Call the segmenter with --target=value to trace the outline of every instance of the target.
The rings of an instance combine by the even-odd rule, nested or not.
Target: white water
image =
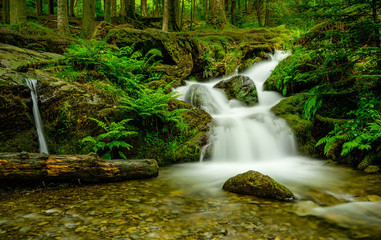
[[[38,105],[37,88],[37,81],[32,79],[26,78],[26,82],[28,86],[31,90],[31,96],[33,103],[33,114],[36,128],[38,136],[40,151],[42,153],[48,153],[48,149],[47,146],[43,132],[43,128],[42,124],[41,117]]]
[[[297,152],[297,146],[295,138],[284,120],[277,117],[269,110],[283,98],[277,92],[263,91],[263,84],[279,62],[286,57],[287,53],[277,51],[270,59],[256,64],[242,74],[251,78],[255,83],[258,93],[259,104],[248,108],[236,100],[228,100],[222,91],[212,87],[218,82],[225,79],[213,80],[207,83],[189,82],[184,86],[176,89],[181,95],[180,99],[191,101],[196,99],[191,97],[197,95],[202,96],[202,101],[198,100],[197,104],[212,115],[215,125],[211,143],[213,148],[211,159],[198,163],[183,164],[176,166],[172,174],[179,177],[180,181],[184,181],[193,186],[205,189],[220,189],[225,180],[237,174],[252,170],[258,171],[271,177],[287,186],[297,194],[302,194],[302,190],[299,190],[300,185],[324,186],[333,182],[337,175],[334,170],[323,166],[322,162],[300,156]]]
[[[211,137],[213,149],[211,159],[197,163],[180,164],[171,168],[168,173],[178,183],[189,191],[203,192],[212,191],[220,191],[223,184],[227,179],[237,174],[252,170],[258,171],[271,177],[290,188],[298,198],[308,197],[307,189],[320,189],[320,191],[344,197],[349,197],[340,190],[342,186],[342,178],[347,177],[348,172],[344,168],[339,169],[326,166],[320,161],[300,156],[297,152],[297,146],[294,136],[284,120],[278,118],[270,111],[271,107],[277,104],[282,98],[277,92],[263,91],[263,84],[276,66],[287,54],[278,51],[269,60],[258,63],[242,74],[252,78],[257,88],[260,103],[253,107],[246,107],[236,100],[229,101],[222,91],[212,87],[218,82],[225,79],[216,80],[206,83],[187,82],[186,86],[175,89],[180,93],[183,100],[192,101],[212,115],[215,125],[214,133]],[[352,224],[358,226],[373,226],[379,229],[381,222],[381,217],[379,213],[381,206],[381,201],[371,203],[367,202],[346,203],[330,207],[312,207],[304,215],[313,215],[326,218],[343,226],[348,226]],[[192,97],[198,95],[202,96],[202,101]]]

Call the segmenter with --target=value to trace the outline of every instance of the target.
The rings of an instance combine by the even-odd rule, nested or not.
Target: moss
[[[371,165],[367,167],[364,171],[364,172],[369,174],[374,173],[376,173],[380,171],[380,167],[375,165]]]

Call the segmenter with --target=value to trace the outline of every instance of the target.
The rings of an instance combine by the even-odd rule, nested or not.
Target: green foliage
[[[72,44],[65,55],[66,69],[60,74],[70,80],[82,82],[100,80],[105,80],[115,84],[132,94],[139,89],[138,83],[146,82],[158,77],[158,75],[153,71],[151,71],[152,67],[160,61],[157,59],[163,57],[160,51],[156,49],[152,49],[144,55],[139,51],[135,51],[133,46],[127,46],[119,49],[105,43],[106,40],[102,41],[91,40],[90,42],[79,39],[79,44]]]
[[[134,131],[128,131],[126,124],[132,119],[125,119],[119,122],[109,122],[105,117],[105,122],[93,118],[89,118],[97,123],[105,132],[101,134],[96,137],[88,136],[82,139],[82,143],[89,143],[94,151],[103,158],[108,159],[112,159],[121,157],[127,159],[123,151],[128,150],[133,147],[125,141],[133,135],[138,133]]]
[[[370,150],[372,147],[380,145],[381,137],[381,115],[379,111],[381,102],[381,98],[371,93],[367,93],[361,98],[358,104],[358,109],[348,112],[348,115],[354,117],[342,125],[336,124],[334,129],[329,134],[318,141],[317,146],[325,143],[324,153],[327,154],[334,145],[334,143],[339,143],[342,148],[341,155],[344,156],[350,153],[355,149],[364,150]]]
[[[320,85],[313,88],[308,92],[308,98],[304,103],[303,113],[302,114],[305,119],[309,120],[313,120],[315,116],[316,113],[321,106],[323,101],[323,95],[330,92],[332,88],[330,85],[327,85],[323,84],[325,85]]]
[[[136,112],[141,119],[142,119],[146,126],[153,126],[157,129],[159,123],[171,123],[180,128],[184,127],[183,126],[183,120],[180,113],[188,109],[177,109],[170,111],[168,107],[168,103],[173,97],[177,93],[173,92],[165,93],[165,89],[161,88],[156,90],[146,89],[142,89],[138,92],[138,96],[135,98],[127,97],[122,101],[125,105],[124,107],[128,109]]]

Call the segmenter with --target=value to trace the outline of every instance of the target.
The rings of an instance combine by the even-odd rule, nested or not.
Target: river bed
[[[312,216],[303,216],[299,214],[301,203],[310,203],[309,199],[302,199],[292,202],[281,202],[225,192],[221,189],[210,191],[202,191],[196,186],[183,185],[173,174],[179,166],[161,169],[159,177],[154,179],[129,181],[114,183],[90,185],[77,185],[64,189],[40,189],[3,195],[0,201],[0,239],[380,239],[381,223],[354,219],[353,215],[343,219],[332,213],[329,219]],[[381,195],[381,175],[366,175],[352,170],[351,179],[343,179],[342,190],[348,193],[348,201],[360,200],[364,202]],[[354,225],[340,226],[346,221],[352,221]],[[317,199],[324,200],[324,196],[310,194]],[[365,221],[365,225],[360,223],[356,221]]]

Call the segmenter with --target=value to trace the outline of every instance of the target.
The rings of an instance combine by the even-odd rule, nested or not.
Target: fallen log
[[[158,165],[156,161],[152,159],[134,160],[110,160],[102,159],[94,155],[50,155],[43,153],[32,153],[23,152],[19,153],[0,153],[0,182],[32,182],[36,181],[53,182],[78,182],[82,183],[111,182],[126,180],[151,178],[158,176]]]

